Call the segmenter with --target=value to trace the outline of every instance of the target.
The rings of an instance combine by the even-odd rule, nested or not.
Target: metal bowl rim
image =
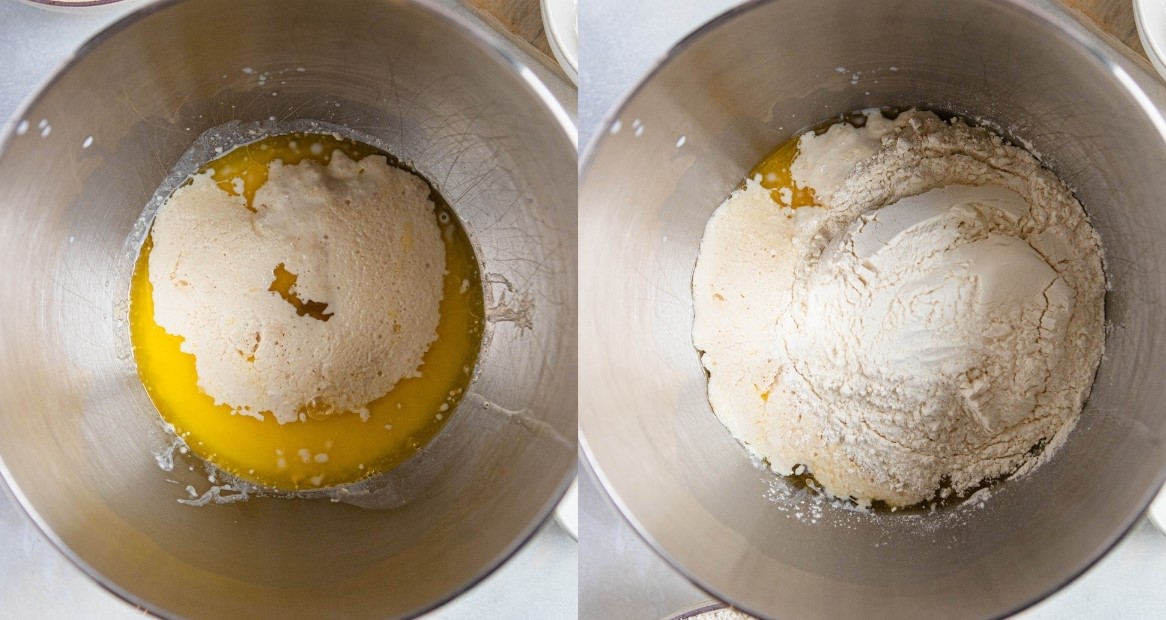
[[[500,47],[482,30],[451,10],[427,0],[397,0],[396,4],[407,5],[421,10],[452,27],[493,61],[498,63],[521,80],[548,111],[569,143],[578,151],[578,131],[566,110],[531,69]],[[153,14],[191,0],[156,0],[148,4],[134,9],[90,37],[48,73],[0,127],[0,160],[5,155],[16,134],[16,127],[41,98],[71,69],[94,49],[127,28]],[[4,459],[0,453],[0,487],[52,546],[100,587],[122,601],[160,617],[180,620],[179,616],[137,596],[113,583],[71,550],[44,521],[13,479]],[[565,471],[555,490],[537,512],[537,518],[532,520],[513,541],[482,567],[479,573],[446,594],[409,613],[408,617],[420,616],[446,604],[481,583],[510,559],[531,540],[564,495],[578,468],[572,467]]]
[[[766,5],[778,3],[782,0],[748,0],[709,20],[679,40],[640,77],[635,84],[622,93],[611,108],[602,116],[583,149],[580,159],[580,191],[601,143],[628,106],[666,66],[702,39],[734,19]],[[1117,80],[1155,128],[1166,150],[1166,119],[1132,78],[1102,50],[1079,33],[1065,27],[1059,20],[1070,18],[1036,6],[1026,0],[1003,0],[999,3],[1026,14],[1028,18],[1051,27]],[[755,609],[721,593],[705,580],[679,562],[670,553],[635,516],[617,492],[591,448],[584,426],[579,424],[579,446],[603,492],[625,522],[654,552],[694,585],[730,606],[755,616],[767,617]],[[1124,518],[1114,530],[1111,540],[1101,546],[1067,577],[1045,592],[996,616],[1002,618],[1016,614],[1046,599],[1077,579],[1100,561],[1129,534],[1155,496],[1155,490],[1166,484],[1166,468],[1159,473],[1156,484],[1145,492],[1140,511]]]

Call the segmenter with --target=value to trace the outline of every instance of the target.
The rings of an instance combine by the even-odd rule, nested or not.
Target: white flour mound
[[[267,182],[256,191],[251,212],[242,197],[219,188],[209,172],[195,176],[161,207],[152,226],[153,245],[148,266],[157,323],[169,333],[183,337],[182,350],[195,356],[199,387],[219,404],[229,404],[236,413],[260,417],[267,411],[281,423],[339,412],[367,413],[366,405],[390,391],[399,380],[418,375],[423,356],[436,337],[444,269],[444,248],[426,183],[415,175],[389,165],[383,157],[371,156],[356,162],[336,150],[327,166],[307,161],[291,166],[272,162]],[[270,289],[277,266],[299,277],[290,293],[301,301],[327,304],[322,313],[328,320],[298,314],[292,303]]]
[[[891,122],[874,113],[862,129],[839,123],[823,135],[804,134],[792,170],[795,183],[813,188],[822,208],[789,209],[776,204],[755,180],[729,198],[707,224],[694,278],[694,341],[710,374],[709,397],[715,413],[738,439],[783,476],[807,470],[832,496],[902,506],[971,489],[983,481],[1034,467],[1033,447],[1046,443],[1040,460],[1052,455],[1075,425],[1102,354],[1104,280],[1097,237],[1070,191],[1030,155],[987,131],[912,110]]]

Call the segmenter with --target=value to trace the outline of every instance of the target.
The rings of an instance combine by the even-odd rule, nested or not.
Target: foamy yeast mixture
[[[208,163],[160,207],[135,269],[130,299],[130,327],[139,374],[162,417],[192,451],[221,470],[276,489],[291,490],[345,484],[391,468],[423,446],[446,423],[468,385],[481,340],[484,316],[479,271],[471,244],[453,213],[418,175],[394,165],[373,147],[327,134],[290,134],[269,137],[231,151]]]
[[[808,132],[776,152],[713,215],[706,228],[693,280],[695,310],[694,341],[710,374],[709,396],[714,412],[734,435],[779,474],[811,475],[829,494],[866,504],[879,500],[896,507],[967,492],[987,480],[1028,470],[1056,451],[1077,420],[1102,353],[1104,284],[1098,240],[1082,208],[1065,186],[1028,153],[957,119],[948,124],[929,112],[908,111],[891,120],[874,111],[858,119],[861,127],[839,122],[823,133]]]

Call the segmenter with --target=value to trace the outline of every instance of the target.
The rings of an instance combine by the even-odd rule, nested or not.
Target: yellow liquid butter
[[[805,206],[817,206],[817,202],[813,189],[808,187],[800,187],[793,181],[791,167],[799,152],[800,132],[784,143],[767,156],[750,171],[749,178],[760,178],[761,186],[769,190],[775,202],[794,208]],[[781,195],[782,190],[788,191],[788,201],[782,200]]]
[[[821,206],[812,187],[800,187],[793,181],[792,166],[800,151],[799,142],[805,131],[794,132],[790,138],[764,157],[749,173],[748,178],[760,178],[761,186],[770,190],[774,201],[779,204],[793,208],[808,206]],[[820,136],[834,125],[845,122],[860,127],[865,123],[865,114],[860,112],[845,115],[817,124],[809,130]],[[895,109],[884,108],[881,113],[888,118],[894,118],[898,113]],[[783,190],[788,192],[784,200],[782,196]]]
[[[226,472],[264,486],[285,491],[348,484],[397,466],[433,438],[449,419],[468,386],[481,343],[484,309],[480,274],[471,243],[450,207],[434,191],[431,196],[445,249],[446,261],[437,337],[424,356],[419,376],[400,380],[389,393],[368,404],[367,420],[352,412],[280,424],[268,413],[261,419],[232,413],[230,405],[218,405],[199,388],[194,356],[181,351],[182,338],[168,333],[155,322],[148,261],[153,241],[148,237],[140,252],[132,278],[130,297],[130,330],[139,376],[160,414],[196,455]],[[388,155],[370,146],[330,135],[301,133],[269,137],[233,150],[205,164],[199,172],[211,169],[219,188],[234,195],[240,186],[248,206],[267,178],[268,165],[277,159],[290,166],[309,159],[326,165],[337,149],[356,161],[368,155]],[[288,297],[295,275],[277,270],[272,276],[271,294]]]

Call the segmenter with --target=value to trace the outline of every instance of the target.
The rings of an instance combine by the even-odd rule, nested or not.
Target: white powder
[[[804,134],[799,138],[799,153],[804,155],[796,158],[791,166],[791,173],[798,186],[814,188],[817,199],[824,205],[832,204],[833,193],[840,188],[847,177],[858,163],[874,156],[881,148],[882,136],[908,124],[911,120],[923,117],[926,113],[911,110],[898,115],[893,121],[878,113],[866,114],[864,126],[860,129],[845,123],[832,125],[823,140],[812,131]],[[829,148],[829,156],[814,156],[813,151],[820,151]]]
[[[1033,461],[1029,450],[1045,441],[1044,459],[1052,454],[1075,424],[1102,353],[1104,282],[1097,239],[1081,207],[1062,184],[1030,155],[982,129],[943,122],[930,113],[909,112],[892,122],[872,114],[862,130],[841,123],[822,135],[803,135],[792,171],[798,187],[812,187],[824,208],[789,209],[774,202],[754,180],[719,207],[707,226],[694,278],[694,340],[710,373],[709,396],[715,412],[733,434],[784,476],[804,466],[830,494],[866,503],[878,499],[899,507],[930,499],[943,485],[958,494]]]
[[[271,163],[267,182],[256,191],[251,212],[242,197],[219,188],[209,173],[196,175],[160,208],[152,228],[153,247],[148,263],[157,323],[168,332],[183,337],[182,350],[195,356],[199,387],[220,404],[229,404],[237,413],[256,416],[268,411],[281,423],[344,411],[364,412],[367,404],[391,390],[399,380],[418,375],[423,356],[436,337],[444,267],[444,248],[426,183],[414,175],[389,165],[383,157],[371,156],[355,162],[336,150],[328,166],[308,161],[293,166]],[[291,293],[302,302],[325,304],[320,318],[299,314],[293,304],[270,289],[278,265],[298,277]]]

